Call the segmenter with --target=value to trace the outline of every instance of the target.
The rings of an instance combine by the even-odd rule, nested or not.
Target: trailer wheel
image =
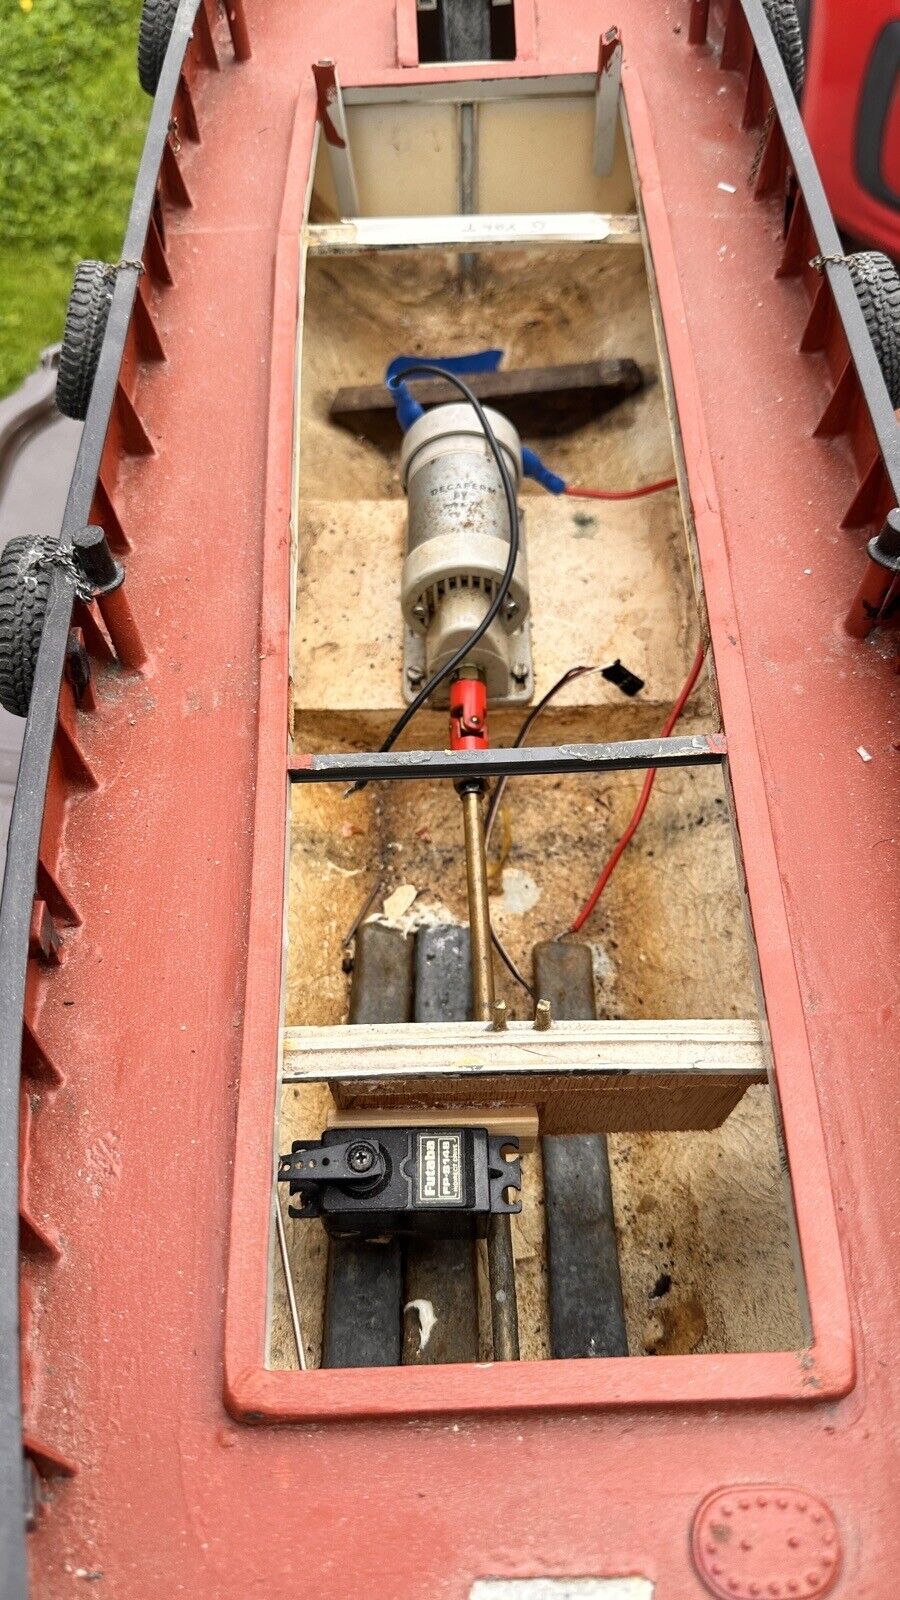
[[[799,101],[803,89],[805,74],[805,53],[802,28],[796,0],[763,0],[763,6],[786,70],[795,98]]]
[[[172,34],[178,7],[178,0],[143,0],[139,26],[138,45],[138,74],[141,87],[151,97],[155,96],[166,53]]]
[[[856,253],[848,258],[849,270],[893,407],[900,408],[900,274],[885,254],[873,251]]]
[[[8,542],[0,553],[0,705],[14,716],[25,717],[28,713],[50,587],[51,573],[47,566],[33,566],[30,561],[37,541],[28,537],[15,537]]]
[[[60,351],[55,403],[63,414],[77,420],[83,420],[86,415],[106,328],[115,282],[115,275],[105,262],[85,259],[77,264],[67,309],[64,332]]]

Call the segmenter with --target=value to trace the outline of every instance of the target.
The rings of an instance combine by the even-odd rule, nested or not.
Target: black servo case
[[[289,1184],[289,1194],[300,1202],[289,1206],[290,1216],[301,1219],[321,1217],[330,1236],[368,1238],[403,1235],[449,1238],[484,1237],[491,1214],[520,1212],[521,1200],[507,1201],[506,1191],[520,1189],[519,1161],[506,1159],[505,1151],[518,1151],[517,1137],[490,1135],[483,1127],[411,1127],[326,1129],[319,1140],[299,1140],[279,1159],[278,1180]]]

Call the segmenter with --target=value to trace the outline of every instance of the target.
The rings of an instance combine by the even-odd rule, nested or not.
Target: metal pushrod
[[[302,1330],[295,1292],[289,1254],[281,1209],[276,1188],[273,1198],[273,1202],[279,1251],[287,1296],[299,1370],[305,1371],[307,1366],[303,1342]]]
[[[288,779],[296,783],[359,782],[390,780],[466,779],[568,774],[713,765],[721,763],[728,753],[724,734],[719,733],[602,744],[570,744],[548,747],[491,748],[487,750],[429,750],[358,753],[350,752],[299,754],[288,763]]]

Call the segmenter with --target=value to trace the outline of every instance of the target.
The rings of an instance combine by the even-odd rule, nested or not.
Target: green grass
[[[140,0],[0,0],[0,394],[6,393],[35,365],[40,349],[61,336],[74,263],[82,257],[118,260],[150,103],[137,84],[136,45]]]

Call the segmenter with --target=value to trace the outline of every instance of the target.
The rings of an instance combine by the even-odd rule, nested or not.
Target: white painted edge
[[[520,1579],[479,1579],[470,1589],[469,1600],[653,1600],[655,1586],[650,1580],[639,1577],[577,1578],[555,1578],[540,1577]]]
[[[336,255],[361,251],[424,248],[486,248],[507,245],[580,243],[641,246],[639,221],[635,213],[559,213],[495,214],[357,218],[348,222],[309,225],[305,230],[305,242],[310,255]]]

